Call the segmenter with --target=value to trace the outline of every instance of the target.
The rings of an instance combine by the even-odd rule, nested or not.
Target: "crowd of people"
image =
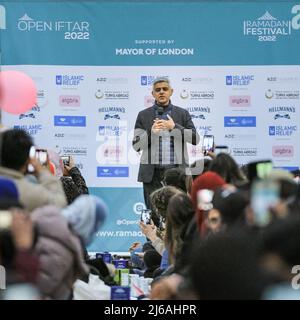
[[[166,169],[160,187],[150,194],[149,201],[151,216],[149,223],[140,222],[139,226],[145,237],[145,243],[134,243],[129,250],[130,273],[153,279],[150,292],[141,298],[146,299],[299,299],[300,295],[296,267],[300,265],[300,190],[297,181],[298,172],[292,173],[267,166],[269,170],[257,170],[256,175],[250,174],[253,164],[240,168],[228,153],[210,154],[210,159],[206,159],[202,172],[196,175],[189,175],[186,170],[178,167]],[[75,280],[88,281],[89,274],[98,275],[108,286],[115,285],[114,276],[115,269],[100,257],[90,257],[86,249],[108,215],[108,208],[100,198],[90,195],[84,179],[72,158],[65,165],[54,151],[48,150],[47,162],[42,165],[38,159],[31,154],[34,143],[31,137],[23,130],[9,129],[1,132],[0,199],[0,264],[6,269],[6,290],[0,290],[0,299],[72,299]],[[256,162],[256,167],[270,162]]]
[[[58,154],[51,150],[47,150],[47,158],[45,162],[38,159],[32,138],[23,130],[10,129],[1,131],[0,140],[1,159],[0,172],[0,263],[5,269],[5,290],[0,290],[0,298],[5,299],[71,299],[74,281],[79,278],[84,278],[89,272],[89,258],[85,248],[92,240],[95,233],[100,227],[108,214],[108,210],[105,203],[99,198],[89,194],[85,181],[71,156],[68,163],[64,164]]]
[[[270,167],[270,161],[259,161],[240,168],[232,157],[228,153],[210,154],[212,159],[207,159],[204,171],[192,179],[177,167],[166,171],[164,181],[166,185],[151,195],[153,219],[150,224],[139,223],[142,231],[149,241],[143,247],[144,257],[154,250],[162,258],[154,260],[156,268],[149,262],[143,266],[145,273],[150,268],[153,278],[150,299],[300,299],[297,283],[297,267],[300,261],[298,236],[300,231],[299,198],[298,172],[291,173],[283,170]],[[268,165],[268,170],[263,171],[263,175],[251,175],[246,170],[254,165]],[[164,222],[163,231],[159,220]]]

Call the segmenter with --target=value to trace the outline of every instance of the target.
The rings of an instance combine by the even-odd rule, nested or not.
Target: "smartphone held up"
[[[48,160],[48,153],[46,149],[41,149],[34,147],[36,146],[31,146],[30,150],[29,151],[29,158],[32,159],[37,159],[42,166],[47,166]],[[33,173],[35,170],[32,164],[29,164],[27,170],[29,173]]]
[[[61,156],[62,161],[64,166],[69,166],[70,164],[70,156]]]
[[[147,209],[143,209],[141,212],[141,221],[145,224],[151,224],[151,210]]]
[[[48,154],[46,149],[36,149],[36,157],[39,161],[42,166],[46,166],[48,161]]]
[[[256,180],[252,183],[251,192],[251,206],[253,210],[254,216],[254,223],[259,226],[263,227],[270,223],[272,217],[271,214],[272,207],[273,207],[278,203],[279,199],[279,193],[280,191],[279,184],[272,180],[267,179],[263,180]]]
[[[213,152],[214,150],[214,136],[212,135],[204,135],[203,141],[203,145],[202,147],[204,156],[205,155],[207,155],[209,151],[210,152]]]

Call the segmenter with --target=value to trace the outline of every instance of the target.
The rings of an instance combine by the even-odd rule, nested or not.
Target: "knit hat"
[[[62,210],[62,214],[67,220],[70,224],[75,232],[81,237],[85,245],[89,245],[92,240],[95,233],[103,223],[105,219],[108,214],[108,209],[105,203],[99,198],[95,196],[91,195],[81,195],[71,204]]]

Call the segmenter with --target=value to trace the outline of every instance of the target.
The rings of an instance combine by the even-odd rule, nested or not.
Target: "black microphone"
[[[157,108],[157,112],[158,116],[162,116],[164,112],[164,108],[162,106],[158,106]]]

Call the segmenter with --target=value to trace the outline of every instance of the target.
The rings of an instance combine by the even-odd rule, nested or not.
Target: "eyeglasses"
[[[155,88],[154,91],[158,93],[158,92],[162,91],[167,92],[169,89],[169,87],[162,87],[160,88]]]

